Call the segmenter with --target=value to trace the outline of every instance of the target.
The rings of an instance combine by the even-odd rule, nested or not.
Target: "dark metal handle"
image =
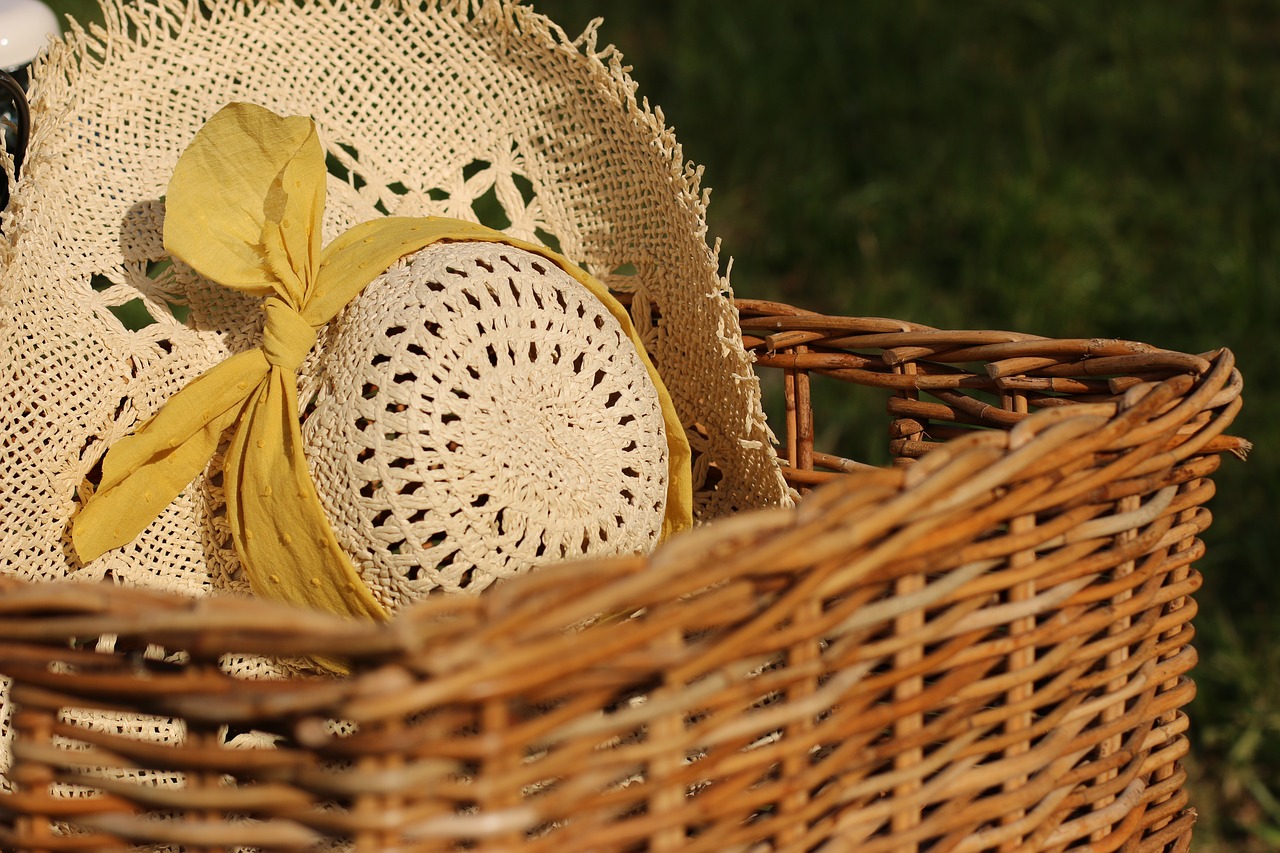
[[[30,127],[30,118],[25,91],[22,85],[7,72],[0,70],[0,89],[12,104],[12,112],[16,130],[11,138],[6,127],[6,141],[13,138],[13,144],[10,150],[14,161],[14,178],[18,177],[26,150]],[[9,199],[9,189],[6,175],[0,172],[0,210],[6,209]]]

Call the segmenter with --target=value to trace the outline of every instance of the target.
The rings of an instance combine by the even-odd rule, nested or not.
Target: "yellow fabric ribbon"
[[[116,442],[103,460],[101,483],[73,522],[73,545],[84,563],[133,540],[208,464],[226,430],[233,430],[223,472],[232,540],[255,594],[355,618],[388,617],[338,544],[316,493],[303,452],[298,407],[296,371],[316,341],[316,332],[396,260],[438,241],[470,240],[503,243],[541,255],[562,268],[603,302],[635,345],[659,394],[669,446],[670,471],[663,537],[690,526],[692,505],[689,445],[669,395],[645,351],[626,312],[601,283],[554,252],[475,224],[450,219],[390,217],[357,225],[320,250],[326,180],[325,158],[313,122],[304,117],[281,117],[259,106],[237,103],[223,108],[201,129],[176,166],[167,193],[164,247],[205,277],[239,291],[264,298],[265,324],[261,348],[232,356],[189,383],[133,434]]]

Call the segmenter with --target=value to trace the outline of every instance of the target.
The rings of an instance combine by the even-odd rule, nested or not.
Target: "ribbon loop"
[[[262,347],[267,362],[295,374],[317,340],[316,330],[294,309],[279,297],[268,297],[263,304],[266,317]]]

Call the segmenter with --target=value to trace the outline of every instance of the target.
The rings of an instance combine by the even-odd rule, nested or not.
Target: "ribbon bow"
[[[690,450],[668,394],[622,307],[599,281],[555,253],[475,224],[450,219],[389,217],[357,225],[320,250],[326,180],[325,158],[313,122],[304,117],[281,117],[259,106],[237,103],[226,106],[205,124],[178,161],[167,192],[164,246],[207,279],[264,299],[265,324],[261,348],[232,356],[189,383],[133,434],[118,441],[103,459],[101,484],[73,522],[73,545],[84,563],[131,541],[208,465],[226,429],[233,430],[223,469],[227,508],[233,542],[253,591],[259,595],[341,615],[382,619],[388,616],[339,545],[318,499],[303,452],[298,406],[296,371],[316,341],[316,332],[396,260],[438,241],[473,240],[502,243],[539,254],[562,268],[603,302],[635,345],[660,396],[669,447],[670,473],[663,537],[691,525]]]

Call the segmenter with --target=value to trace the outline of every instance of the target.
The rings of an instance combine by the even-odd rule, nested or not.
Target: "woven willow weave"
[[[680,534],[647,556],[600,558],[526,573],[477,596],[432,595],[385,623],[353,622],[256,599],[216,596],[199,599],[108,584],[24,583],[0,577],[0,670],[14,678],[17,794],[0,795],[0,848],[17,852],[126,850],[137,844],[180,845],[184,851],[343,849],[358,851],[750,851],[1187,853],[1196,816],[1185,788],[1195,595],[1219,456],[1246,453],[1249,443],[1223,434],[1241,408],[1242,380],[1227,349],[1196,357],[1120,340],[1054,340],[998,331],[944,331],[882,318],[827,317],[776,303],[738,301],[748,345],[787,388],[789,480],[823,484],[792,508],[749,512]],[[896,465],[873,469],[813,446],[828,424],[809,404],[811,379],[888,400]],[[226,654],[343,654],[352,672],[340,679],[234,680],[218,662]],[[66,722],[65,709],[106,706],[183,720],[188,736],[168,745]],[[57,784],[91,785],[98,797],[71,800],[50,791]],[[67,639],[98,633],[119,635],[114,652]],[[102,776],[101,767],[150,773],[140,783]]]
[[[635,87],[612,48],[599,49],[592,29],[575,40],[529,8],[498,0],[426,3],[320,0],[305,3],[106,0],[106,31],[73,30],[35,67],[32,95],[33,133],[22,176],[4,217],[0,282],[0,527],[0,574],[31,580],[104,580],[194,594],[248,591],[229,545],[218,476],[198,478],[130,545],[81,567],[71,554],[67,532],[81,486],[104,452],[200,372],[260,341],[257,302],[204,282],[166,257],[161,242],[164,191],[179,155],[205,120],[226,103],[239,100],[315,119],[330,162],[325,240],[356,223],[384,215],[441,215],[490,224],[517,238],[551,245],[627,298],[646,349],[666,381],[693,448],[694,517],[703,522],[744,509],[788,503],[727,285],[705,231],[706,194],[661,115],[635,99]],[[225,666],[241,676],[278,672],[258,659],[229,659]],[[167,722],[125,720],[160,741],[178,736]],[[0,768],[6,764],[8,703],[0,703]],[[131,332],[118,317],[130,312],[144,327]]]

